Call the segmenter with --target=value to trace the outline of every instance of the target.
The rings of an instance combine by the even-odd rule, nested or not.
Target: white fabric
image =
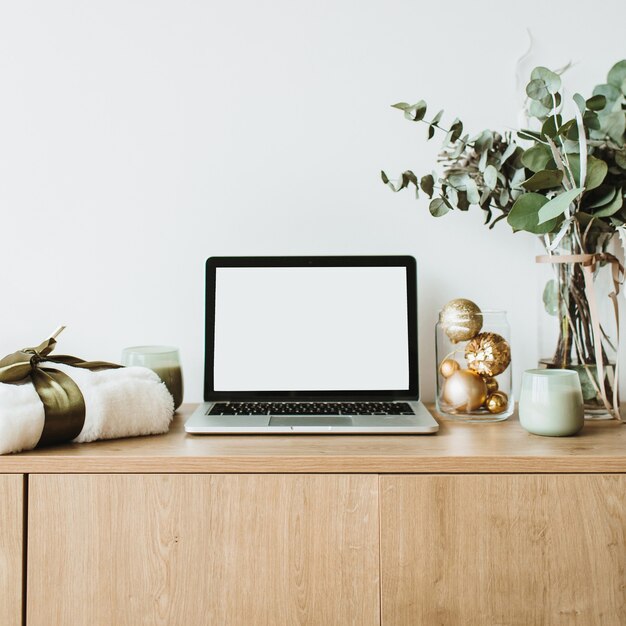
[[[89,442],[94,440],[163,433],[168,430],[173,414],[173,399],[166,387],[155,373],[147,368],[139,367],[91,371],[60,364],[49,363],[50,367],[65,372],[77,383],[84,397],[86,409],[85,425],[73,442]],[[44,424],[44,408],[31,382],[20,384],[0,384],[0,454],[33,449],[39,440]]]

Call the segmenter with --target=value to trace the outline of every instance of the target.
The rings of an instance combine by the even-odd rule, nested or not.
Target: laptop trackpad
[[[352,426],[353,422],[352,418],[348,416],[327,416],[321,415],[319,416],[274,416],[270,418],[269,426],[290,426],[313,427]]]

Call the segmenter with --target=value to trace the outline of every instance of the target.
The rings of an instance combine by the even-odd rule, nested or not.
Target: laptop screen
[[[415,391],[410,378],[414,374],[411,324],[415,314],[409,298],[412,277],[406,263],[389,264],[392,257],[379,257],[379,264],[372,264],[377,257],[345,257],[333,265],[329,257],[310,257],[299,265],[270,265],[255,265],[264,259],[248,259],[252,264],[243,266],[221,265],[216,258],[210,269],[212,296],[206,303],[212,308],[212,323],[207,324],[208,348],[213,357],[209,367],[209,395],[237,397],[240,392],[259,396],[330,395],[405,392]],[[297,263],[296,259],[286,257],[285,262]]]

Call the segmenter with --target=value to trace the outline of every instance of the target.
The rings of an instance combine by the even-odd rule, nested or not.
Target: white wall
[[[452,297],[467,296],[486,308],[507,308],[512,326],[515,375],[537,362],[537,291],[534,240],[525,234],[513,235],[503,223],[493,233],[483,228],[479,212],[430,218],[425,200],[415,201],[410,194],[394,195],[380,183],[379,170],[429,172],[439,143],[425,144],[424,128],[410,125],[388,104],[425,98],[434,110],[441,107],[473,129],[515,127],[522,99],[515,82],[516,61],[527,47],[526,27],[530,27],[537,42],[524,70],[541,63],[555,68],[571,60],[576,64],[565,77],[572,90],[588,91],[624,53],[623,32],[626,5],[620,0],[602,2],[600,23],[571,1],[521,3],[453,0],[443,3],[360,0],[199,2],[191,0],[2,1],[0,11],[0,250],[1,354],[41,341],[59,322],[69,324],[59,350],[89,358],[117,359],[123,345],[166,343],[181,346],[187,385],[186,401],[200,400],[203,341],[203,262],[210,255],[404,253],[416,255],[420,266],[420,334],[424,397],[434,397],[433,327],[439,307]]]

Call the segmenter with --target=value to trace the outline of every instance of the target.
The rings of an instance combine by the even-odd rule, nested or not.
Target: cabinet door
[[[29,501],[28,626],[71,625],[233,625],[371,625],[379,623],[379,544],[376,476],[296,475],[32,475]]]
[[[618,626],[626,624],[626,475],[449,475],[445,476],[389,476],[381,478],[381,537],[382,625],[445,626],[545,625]]]
[[[22,542],[23,528],[23,499],[24,479],[23,475],[0,475],[0,625],[5,626],[17,626],[22,624],[23,546]]]

